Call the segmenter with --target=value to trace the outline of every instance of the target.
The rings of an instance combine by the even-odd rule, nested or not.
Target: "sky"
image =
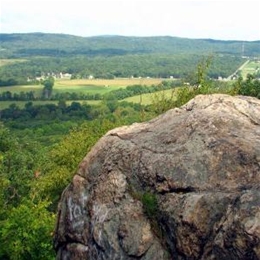
[[[219,1],[208,0],[201,1],[193,0],[92,0],[1,0],[0,5],[0,33],[27,33],[31,32],[60,33],[81,36],[113,35],[136,36],[173,36],[189,38],[207,38],[223,40],[240,40],[249,41],[260,40],[260,0],[217,0]]]

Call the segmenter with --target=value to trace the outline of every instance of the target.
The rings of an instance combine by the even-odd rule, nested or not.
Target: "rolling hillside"
[[[195,68],[197,64],[203,57],[212,56],[213,60],[209,73],[211,77],[215,78],[228,76],[244,63],[242,56],[255,57],[260,57],[260,41],[251,42],[229,41],[220,41],[208,39],[192,39],[173,37],[134,37],[112,36],[81,37],[77,36],[57,34],[31,33],[29,34],[0,34],[0,79],[8,80],[14,79],[22,84],[29,78],[34,78],[51,73],[58,73],[60,72],[72,74],[74,78],[87,78],[91,75],[97,78],[133,77],[153,77],[164,78],[171,77],[180,78],[187,77]]]
[[[15,58],[35,56],[51,56],[55,55],[61,57],[73,55],[87,55],[92,56],[137,54],[154,53],[180,54],[181,53],[197,53],[195,54],[206,52],[231,54],[236,55],[241,55],[242,48],[242,44],[244,44],[244,51],[243,55],[248,56],[255,56],[260,55],[260,41],[251,42],[231,41],[222,41],[207,39],[192,39],[164,36],[166,37],[134,37],[112,36],[81,37],[77,36],[58,34],[30,33],[31,34],[0,34],[1,43],[0,44],[1,47],[0,58]]]

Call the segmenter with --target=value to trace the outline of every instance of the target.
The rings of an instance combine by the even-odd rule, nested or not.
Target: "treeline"
[[[10,74],[9,78],[6,74],[1,76],[0,81],[0,87],[7,86],[24,85],[30,85],[39,84],[39,81],[36,80],[28,81],[27,78],[22,75],[21,74],[19,78],[19,76],[14,78],[12,73],[8,73]]]
[[[171,77],[178,78],[185,78],[195,69],[196,65],[203,55],[213,55],[214,59],[209,70],[209,76],[214,79],[220,77],[225,78],[234,72],[243,62],[241,55],[241,48],[243,43],[245,56],[256,57],[260,56],[259,42],[219,41],[203,39],[189,39],[174,37],[122,37],[118,36],[100,37],[89,37],[87,38],[68,35],[35,33],[36,34],[1,34],[1,46],[3,50],[0,54],[0,58],[11,59],[17,59],[23,62],[17,62],[0,66],[0,86],[6,86],[26,84],[31,84],[27,79],[34,79],[48,73],[71,73],[73,78],[87,78],[91,75],[96,78],[135,77],[144,77],[167,78]]]
[[[21,83],[22,82],[17,80],[18,79],[11,78],[8,78],[4,79],[0,79],[0,86],[12,86],[17,85]],[[22,81],[23,82],[24,82],[24,78]],[[27,83],[26,80],[25,82]]]
[[[0,117],[2,121],[15,120],[21,121],[40,120],[68,120],[74,118],[84,120],[93,120],[97,118],[101,115],[114,113],[119,107],[124,108],[130,107],[136,111],[141,111],[141,104],[134,104],[126,102],[118,102],[117,100],[123,99],[129,96],[137,95],[154,92],[165,89],[174,88],[179,86],[180,82],[176,81],[163,81],[161,85],[150,87],[138,85],[133,86],[129,86],[125,89],[119,89],[111,92],[105,95],[100,105],[96,106],[92,106],[87,103],[82,103],[74,101],[68,105],[65,100],[59,100],[57,104],[34,105],[32,101],[26,103],[24,108],[21,108],[14,103],[7,108],[0,111]],[[238,79],[230,91],[228,92],[241,95],[253,96],[259,98],[260,98],[260,81],[253,76],[249,74],[246,80]],[[193,92],[193,87],[181,87],[178,89],[187,89],[190,93],[197,94],[209,93],[209,85],[212,92],[227,91],[226,84],[207,81],[203,79],[197,86],[206,85],[207,89],[203,91],[203,87]]]
[[[137,84],[138,85],[129,86],[115,90],[113,90],[103,96],[99,93],[92,94],[90,93],[74,92],[54,93],[52,92],[50,96],[42,95],[35,95],[34,91],[30,91],[26,92],[22,91],[19,93],[13,93],[10,91],[5,91],[0,94],[0,101],[27,101],[46,100],[50,100],[54,101],[65,100],[69,101],[78,100],[92,100],[113,99],[122,100],[122,99],[140,94],[151,93],[165,89],[168,89],[180,86],[182,85],[182,80],[177,80],[167,81],[163,81],[162,84],[149,86]]]
[[[0,101],[27,101],[48,100],[56,101],[61,100],[66,100],[70,101],[75,100],[100,100],[102,99],[102,95],[98,93],[94,94],[77,92],[54,93],[52,93],[50,98],[43,95],[36,95],[34,91],[30,91],[26,92],[22,91],[18,93],[14,93],[10,91],[5,91],[1,93],[0,94]]]
[[[68,106],[65,101],[59,101],[57,105],[55,104],[34,105],[33,102],[26,103],[24,108],[21,108],[14,103],[7,108],[0,111],[0,119],[5,122],[12,120],[17,120],[22,122],[34,120],[45,120],[49,121],[54,120],[59,120],[61,121],[74,119],[87,120],[93,120],[104,114],[109,114],[115,112],[118,108],[126,110],[128,107],[134,110],[140,112],[140,105],[126,102],[120,102],[120,103],[115,100],[108,100],[96,106],[92,106],[86,103],[80,104],[82,103],[74,101]]]
[[[13,93],[10,91],[5,91],[1,93],[0,94],[0,101],[32,101],[37,100],[33,91],[24,92],[22,91],[19,93]]]
[[[162,81],[162,83],[158,85],[147,86],[145,85],[139,85],[127,86],[126,88],[122,88],[115,90],[112,91],[104,95],[104,98],[108,99],[112,99],[120,100],[125,99],[125,98],[134,96],[149,93],[153,93],[155,92],[173,88],[182,86],[183,82],[180,80],[175,80],[173,81]]]
[[[140,118],[150,118],[149,113],[145,114],[149,117],[144,117],[144,108],[139,104],[124,102],[118,102],[115,100],[104,100],[98,105],[90,105],[86,103],[74,102],[67,105],[65,101],[61,101],[56,104],[35,105],[31,102],[26,103],[25,108],[20,108],[14,103],[7,108],[0,111],[0,120],[21,138],[28,136],[30,136],[30,139],[39,142],[45,146],[48,146],[58,142],[64,134],[67,134],[71,128],[83,123],[84,122],[89,122],[103,118],[112,122],[121,122],[121,124],[131,124],[129,123],[140,121]]]
[[[30,60],[20,63],[11,64],[0,67],[0,83],[9,85],[32,84],[26,80],[29,78],[33,79],[40,76],[51,72],[57,74],[61,72],[71,74],[73,78],[78,78],[82,79],[87,78],[91,75],[97,78],[103,78],[107,79],[125,77],[123,78],[137,77],[170,78],[168,77],[181,78],[186,78],[195,69],[197,64],[201,59],[201,55],[189,54],[184,53],[180,54],[170,54],[172,55],[154,53],[156,54],[141,54],[106,57],[101,56],[93,57],[75,56],[67,58],[47,57],[49,58],[31,58]],[[233,73],[243,62],[242,58],[229,55],[222,55],[224,56],[215,55],[209,72],[210,78],[226,77]]]
[[[35,105],[31,102],[25,103],[25,108],[21,108],[14,103],[7,108],[0,111],[0,117],[2,121],[11,120],[16,120],[18,119],[22,121],[26,120],[39,119],[41,120],[44,119],[52,120],[55,119],[65,120],[69,117],[76,117],[89,120],[94,118],[90,114],[91,107],[86,104],[81,104],[78,102],[73,102],[67,106],[65,102],[59,101],[58,105],[52,104],[39,105]]]

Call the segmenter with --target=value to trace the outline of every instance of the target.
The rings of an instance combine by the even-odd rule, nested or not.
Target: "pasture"
[[[63,79],[59,79],[55,80],[55,83],[53,87],[53,94],[60,93],[68,92],[72,92],[88,94],[101,94],[101,95],[120,88],[125,88],[132,85],[148,85],[146,86],[156,85],[162,82],[162,79],[148,78],[119,78],[117,79],[110,79],[112,80],[106,79],[77,79],[73,80]],[[0,87],[0,93],[7,91],[14,93],[27,92],[33,91],[36,97],[42,96],[41,95],[43,87],[42,85],[24,85],[20,86],[16,86]]]
[[[250,61],[246,64],[247,65],[243,67],[241,71],[241,76],[244,78],[242,79],[246,79],[247,74],[253,74],[257,72],[260,68],[260,61],[258,60],[252,60]]]
[[[79,92],[93,94],[104,94],[116,89],[125,88],[128,86],[137,85],[148,85],[146,86],[156,85],[162,82],[162,79],[156,79],[146,78],[142,79],[136,78],[118,78],[116,79],[86,79],[64,80],[59,80],[55,81],[55,84],[53,89],[54,93],[57,92]]]
[[[156,96],[156,95],[161,97],[162,93],[168,98],[172,98],[170,97],[174,95],[172,88],[168,90],[160,91],[153,93],[138,95],[124,99],[119,101],[125,101],[134,103],[138,103],[143,105],[147,105],[152,104],[154,100],[155,102]],[[10,105],[15,103],[19,108],[24,108],[25,104],[29,102],[27,101],[0,101],[0,110],[8,108]],[[75,102],[80,102],[81,104],[85,103],[91,105],[96,105],[100,104],[101,100],[78,100]],[[33,104],[36,105],[55,104],[58,104],[58,101],[51,101],[48,100],[44,101],[33,101]],[[69,105],[74,101],[67,101],[66,104]]]
[[[131,97],[123,99],[122,101],[125,101],[135,103],[139,103],[143,105],[147,105],[151,104],[155,101],[163,97],[167,98],[171,98],[174,97],[174,93],[175,89],[167,89],[169,90],[158,91],[153,93],[149,93],[140,95],[138,95]]]
[[[125,79],[119,79],[80,79],[70,80],[60,79],[56,80],[53,89],[53,94],[58,93],[71,92],[90,94],[97,94],[97,93],[102,95],[111,91],[121,88],[125,88],[132,85],[148,85],[146,86],[156,85],[162,82],[162,79],[148,78],[141,79],[137,78],[123,78]],[[36,96],[40,97],[42,92],[43,86],[41,85],[24,85],[20,86],[16,86],[0,87],[0,93],[4,92],[9,91],[13,93],[28,92],[33,91]],[[134,97],[126,98],[125,101],[137,103],[140,103],[144,105],[152,103],[152,98],[155,94],[143,94],[140,101],[140,95]],[[29,101],[0,101],[0,109],[4,109],[9,107],[10,105],[14,103],[21,108]],[[50,103],[57,104],[59,101],[50,101],[32,101],[36,105],[48,104]],[[86,101],[78,101],[82,103],[85,102],[88,104],[93,105],[99,104],[102,101],[98,100],[88,100]],[[69,104],[73,101],[68,101],[67,104]],[[165,93],[171,92],[167,90]]]
[[[61,80],[57,80],[56,83],[57,85],[65,87],[70,86],[92,86],[90,85],[97,86],[104,86],[113,87],[117,86],[121,87],[133,85],[150,85],[157,84],[161,83],[162,79],[156,78],[117,78],[115,79],[85,79]]]

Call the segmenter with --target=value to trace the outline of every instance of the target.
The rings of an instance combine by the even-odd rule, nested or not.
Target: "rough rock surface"
[[[55,246],[57,253],[57,259],[145,259],[149,260],[168,259],[260,259],[260,100],[247,97],[233,97],[226,95],[199,95],[179,109],[173,109],[148,122],[114,129],[101,138],[81,163],[72,182],[63,193],[60,203],[55,239]],[[145,192],[157,198],[156,212],[155,216],[148,215],[142,202],[142,195]]]

